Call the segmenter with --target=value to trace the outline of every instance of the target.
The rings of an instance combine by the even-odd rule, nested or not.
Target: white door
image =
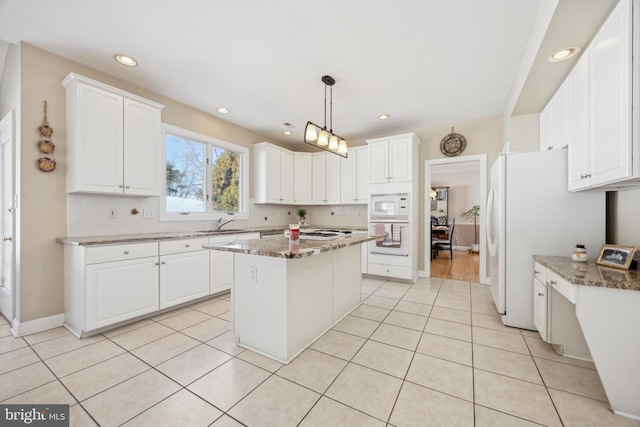
[[[13,218],[14,214],[13,167],[13,113],[9,113],[0,123],[0,165],[1,189],[0,204],[1,252],[2,267],[0,281],[0,313],[10,321],[14,318],[14,297],[13,262]]]
[[[389,163],[388,170],[390,182],[406,182],[411,181],[412,177],[411,172],[411,139],[404,139],[402,140],[393,140],[389,141]]]
[[[160,195],[160,175],[158,171],[162,170],[161,163],[161,140],[160,133],[161,113],[159,109],[133,100],[124,99],[124,155],[123,159],[124,175],[124,193],[132,195],[155,196]]]
[[[313,204],[322,204],[326,203],[326,154],[323,153],[319,154],[314,154],[312,162],[312,198]]]

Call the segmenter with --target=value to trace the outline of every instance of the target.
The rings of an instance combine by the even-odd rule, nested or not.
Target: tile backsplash
[[[207,230],[215,227],[214,221],[159,221],[159,197],[135,197],[77,194],[67,194],[67,237],[85,237],[110,235]],[[367,205],[305,206],[255,204],[249,200],[249,220],[238,220],[226,227],[235,228],[270,226],[282,226],[298,222],[297,209],[303,206],[307,211],[307,224],[327,226],[344,226],[367,227]],[[143,213],[145,209],[152,211],[153,218],[145,219]],[[115,209],[115,218],[110,214]]]

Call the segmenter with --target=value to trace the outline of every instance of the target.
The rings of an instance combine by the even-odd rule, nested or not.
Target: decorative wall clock
[[[454,128],[452,126],[452,132],[448,135],[443,138],[440,144],[440,148],[442,153],[447,156],[452,157],[456,156],[463,152],[466,146],[466,140],[464,136],[460,134],[454,132]]]

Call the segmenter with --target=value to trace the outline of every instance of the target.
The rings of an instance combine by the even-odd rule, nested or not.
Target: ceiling
[[[535,49],[536,57],[514,109],[515,114],[538,112],[569,70],[571,62],[557,67],[551,73],[545,58],[549,53],[527,43],[534,27],[539,6],[559,0],[428,0],[370,1],[326,0],[319,2],[288,0],[256,0],[234,1],[191,0],[187,2],[165,0],[0,0],[0,39],[16,44],[23,41],[58,55],[85,64],[288,145],[301,142],[306,121],[323,124],[323,75],[328,74],[337,80],[333,90],[333,129],[347,141],[416,130],[431,125],[502,114],[527,49]],[[557,10],[571,9],[579,15],[555,13],[541,46],[548,50],[567,40],[574,44],[588,42],[615,0],[560,0]],[[112,56],[120,52],[137,58],[139,66],[129,69],[115,62]],[[222,106],[231,112],[225,116],[215,111]],[[384,112],[392,117],[383,121],[375,118]],[[290,137],[281,133],[288,129],[294,132]]]

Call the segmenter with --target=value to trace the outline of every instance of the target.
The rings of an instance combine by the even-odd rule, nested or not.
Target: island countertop
[[[575,285],[622,289],[640,291],[640,273],[636,270],[628,270],[612,268],[596,265],[595,261],[591,260],[585,263],[575,262],[568,257],[550,256],[534,256],[535,261],[554,272],[564,279]]]
[[[208,249],[233,252],[246,254],[290,259],[306,257],[354,245],[361,244],[376,239],[376,236],[370,236],[366,233],[352,233],[348,237],[331,240],[300,240],[293,242],[283,236],[279,236],[260,239],[256,239],[226,243],[212,243],[203,245],[203,248]]]

